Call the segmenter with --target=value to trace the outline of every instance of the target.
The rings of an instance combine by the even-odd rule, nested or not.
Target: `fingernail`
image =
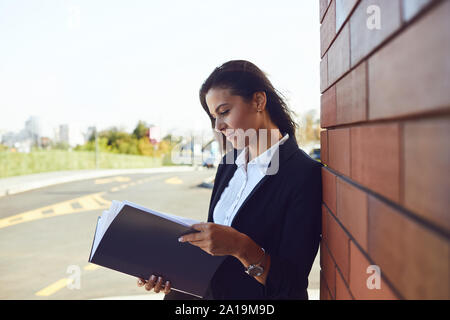
[[[154,281],[156,278],[153,274],[150,278],[151,281]]]
[[[178,240],[179,242],[183,242],[183,237],[179,237]]]

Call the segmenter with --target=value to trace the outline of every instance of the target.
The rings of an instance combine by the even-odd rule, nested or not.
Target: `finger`
[[[143,280],[145,279],[139,278],[138,277],[137,282],[138,287],[142,287],[145,283],[147,281]]]
[[[196,233],[192,233],[182,236],[178,239],[180,243],[181,242],[193,242],[200,241],[204,240],[206,236],[205,235],[203,232],[200,232]]]
[[[161,289],[163,281],[163,278],[162,277],[158,277],[158,279],[154,288],[154,292],[157,293],[159,293]]]
[[[207,240],[201,240],[197,241],[188,241],[190,244],[198,247],[202,249],[203,250],[205,250],[207,248],[208,244]]]
[[[148,291],[152,290],[154,287],[156,283],[157,278],[155,277],[157,276],[152,275],[149,279],[145,286],[145,289]]]
[[[164,294],[168,294],[171,290],[171,285],[170,281],[166,281],[164,290]]]

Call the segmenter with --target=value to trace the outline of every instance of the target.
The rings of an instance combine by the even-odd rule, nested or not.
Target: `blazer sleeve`
[[[269,271],[264,288],[264,295],[269,299],[307,299],[306,290],[308,286],[308,276],[317,253],[320,241],[321,225],[321,201],[322,197],[321,166],[314,166],[308,177],[295,193],[287,207],[281,238],[278,249],[272,255],[269,251],[271,262]]]

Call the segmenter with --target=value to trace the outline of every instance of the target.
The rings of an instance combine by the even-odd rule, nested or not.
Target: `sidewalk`
[[[0,197],[14,194],[44,187],[57,184],[83,180],[103,177],[115,175],[135,174],[142,173],[144,174],[153,173],[186,172],[204,169],[202,167],[180,166],[168,166],[166,167],[134,169],[110,169],[88,170],[61,171],[41,173],[29,175],[18,176],[0,179]]]

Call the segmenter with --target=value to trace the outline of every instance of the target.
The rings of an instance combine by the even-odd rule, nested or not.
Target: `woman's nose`
[[[215,124],[215,130],[219,132],[221,132],[226,126],[224,122],[220,119],[217,119],[216,117]]]

